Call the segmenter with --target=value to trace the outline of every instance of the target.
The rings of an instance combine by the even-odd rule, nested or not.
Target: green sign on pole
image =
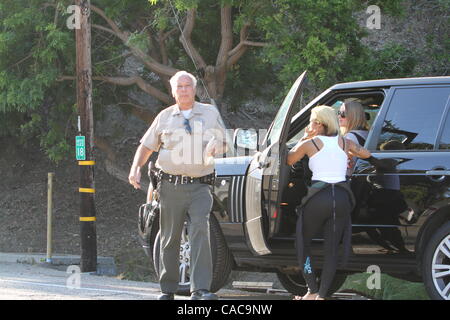
[[[85,136],[76,136],[76,160],[86,160],[86,153],[85,140]]]

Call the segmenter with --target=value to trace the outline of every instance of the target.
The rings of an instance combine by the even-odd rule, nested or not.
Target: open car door
[[[294,107],[297,103],[304,85],[306,77],[306,70],[295,82],[289,91],[280,108],[271,126],[263,143],[267,148],[255,154],[250,164],[247,174],[245,192],[245,206],[246,210],[245,229],[247,234],[246,238],[249,246],[255,255],[263,255],[271,253],[267,240],[273,232],[271,230],[273,224],[270,220],[277,219],[277,214],[280,209],[281,192],[284,184],[288,181],[290,168],[286,163],[287,152],[286,145],[287,136],[294,112]]]

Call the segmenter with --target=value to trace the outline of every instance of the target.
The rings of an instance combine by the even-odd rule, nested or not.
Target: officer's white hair
[[[194,75],[185,71],[179,71],[176,73],[171,77],[169,81],[171,86],[172,92],[172,94],[174,94],[176,90],[178,83],[178,79],[183,76],[187,76],[191,79],[193,86],[194,90],[195,89],[197,84],[197,80]]]

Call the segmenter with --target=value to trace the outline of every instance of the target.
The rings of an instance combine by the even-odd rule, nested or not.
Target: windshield
[[[269,145],[276,141],[278,141],[282,130],[283,129],[284,121],[289,111],[289,107],[291,106],[292,101],[296,95],[298,88],[302,82],[303,77],[299,77],[289,91],[275,117],[272,127],[270,131],[266,140],[267,145]]]

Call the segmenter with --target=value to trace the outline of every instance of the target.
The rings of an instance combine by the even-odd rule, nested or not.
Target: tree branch
[[[193,59],[199,68],[205,69],[207,65],[202,57],[198,52],[192,43],[191,39],[191,35],[194,27],[195,22],[196,10],[195,8],[188,10],[187,15],[186,21],[181,35],[179,39],[188,55]]]
[[[131,77],[125,77],[127,78],[119,77],[93,77],[94,80],[102,80],[111,83],[123,86],[127,86],[135,84],[141,89],[166,104],[174,103],[172,97],[162,92],[156,88],[149,84],[143,79],[139,76],[133,76]]]
[[[249,33],[248,30],[250,26],[250,23],[245,23],[242,27],[240,31],[240,41],[238,45],[234,48],[228,52],[228,56],[230,56],[234,55],[237,51],[241,50],[242,46],[244,45],[243,42],[247,40],[248,34]]]
[[[166,41],[168,37],[176,31],[179,29],[174,28],[168,32],[164,33],[163,31],[158,32],[158,36],[157,38],[159,49],[159,53],[161,57],[161,63],[168,65],[169,63],[169,58],[166,45]],[[169,77],[165,76],[162,76],[161,79],[167,91],[167,92],[171,92],[171,87],[169,81]]]
[[[124,53],[123,53],[115,57],[105,60],[97,62],[96,61],[96,65],[105,63],[110,62],[114,60],[122,58],[126,58],[132,55],[132,53],[130,52],[126,52]]]
[[[129,40],[129,33],[121,31],[117,24],[112,20],[107,17],[104,11],[93,5],[91,5],[91,9],[102,17],[107,23],[111,29],[105,28],[106,27],[97,28],[100,26],[96,25],[96,28],[113,34],[117,36],[133,53],[137,57],[143,62],[146,67],[158,74],[166,76],[171,76],[177,72],[178,70],[169,66],[161,64],[157,62],[150,56],[146,54],[140,49],[130,45]]]
[[[263,47],[267,46],[269,44],[264,42],[248,41],[249,40],[245,41],[244,40],[244,45],[250,46]]]
[[[104,27],[100,25],[94,24],[90,25],[94,28],[107,32],[116,36],[118,35],[111,29]]]
[[[160,41],[166,41],[168,37],[169,37],[178,31],[178,29],[176,28],[174,28],[170,30],[169,31],[164,33],[162,31],[161,35],[162,34],[160,38]]]
[[[260,42],[250,41],[247,40],[249,31],[248,30],[251,24],[249,23],[245,23],[241,29],[240,32],[240,42],[233,49],[228,52],[228,55],[227,68],[229,68],[235,64],[242,56],[248,49],[250,46],[263,47],[267,45],[267,43]]]
[[[150,95],[156,98],[166,104],[172,104],[173,102],[172,97],[162,92],[158,89],[147,83],[144,79],[139,76],[123,77],[94,76],[93,75],[92,79],[98,81],[102,81],[122,86],[130,86],[135,84],[141,89],[146,92]],[[62,76],[58,78],[58,81],[72,80],[76,80],[76,76]]]
[[[7,67],[6,69],[9,69],[15,67],[15,66],[20,64],[30,58],[32,58],[33,54],[32,52],[25,57],[20,60],[12,65]]]
[[[228,53],[231,49],[233,44],[232,23],[231,14],[231,6],[227,5],[221,8],[221,43],[216,62],[216,66],[218,67],[222,66],[226,66]]]
[[[150,111],[142,106],[129,102],[120,102],[116,105],[122,106],[127,105],[131,106],[131,113],[140,119],[145,121],[145,122],[149,124],[153,121],[155,117],[155,113],[150,112]]]
[[[122,32],[116,23],[111,19],[107,17],[104,11],[97,7],[91,4],[91,10],[93,11],[102,17],[107,23],[111,28],[111,29],[116,36],[120,38],[123,42],[127,42],[128,40],[128,34],[124,32]]]

